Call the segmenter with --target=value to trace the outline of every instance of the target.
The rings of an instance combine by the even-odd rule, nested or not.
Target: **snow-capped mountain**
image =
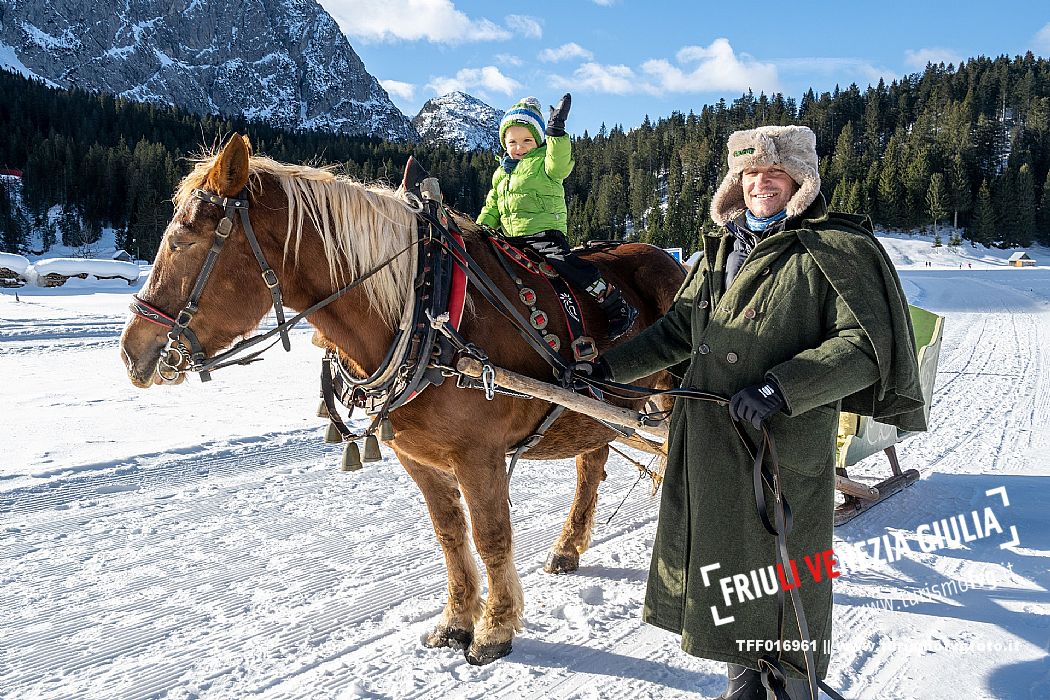
[[[396,140],[416,139],[415,130],[364,65],[331,16],[314,0],[245,0],[233,4],[224,0],[193,0],[187,3],[158,0],[4,0],[0,5],[0,64],[59,87],[105,91],[135,100],[177,105],[199,113],[241,115],[281,126],[370,135]]]
[[[492,107],[478,99],[462,92],[456,91],[427,101],[417,115],[412,119],[412,123],[422,140],[429,145],[445,144],[460,150],[484,149],[494,151],[500,150],[498,131],[503,112]]]

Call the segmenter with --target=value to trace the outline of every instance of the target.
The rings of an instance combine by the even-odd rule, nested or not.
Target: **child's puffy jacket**
[[[567,233],[567,213],[563,181],[570,173],[574,165],[570,136],[547,137],[545,144],[534,149],[523,156],[509,175],[502,167],[498,167],[492,176],[492,186],[478,219],[477,223],[501,230],[508,236],[522,236],[552,229]]]

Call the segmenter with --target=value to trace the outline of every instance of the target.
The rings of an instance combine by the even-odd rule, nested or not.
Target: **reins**
[[[844,700],[842,696],[817,677],[812,642],[807,621],[790,560],[786,539],[794,527],[791,508],[782,490],[779,460],[773,435],[766,425],[762,424],[762,442],[757,448],[738,421],[731,420],[737,435],[753,462],[752,477],[756,513],[765,530],[776,539],[775,556],[784,571],[802,643],[806,675],[810,700],[817,700],[818,687],[835,700]],[[800,673],[804,672],[783,658],[785,593],[784,586],[777,586],[777,621],[778,635],[782,643],[776,656],[764,655],[759,660],[763,685],[772,692],[777,700],[794,700],[787,695],[785,666],[789,666]],[[580,381],[600,388],[602,392],[625,399],[659,395],[712,402],[728,407],[729,398],[696,389],[655,389],[579,376]],[[773,493],[773,519],[770,523],[765,487]]]

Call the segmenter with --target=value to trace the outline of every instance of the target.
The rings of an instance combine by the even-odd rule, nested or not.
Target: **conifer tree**
[[[988,181],[983,180],[978,193],[975,211],[975,222],[970,231],[970,241],[988,246],[998,237],[998,231],[997,218]]]
[[[896,133],[890,140],[883,158],[879,173],[877,194],[878,214],[883,223],[892,227],[899,227],[903,225],[906,219],[906,195],[903,187],[899,160],[901,156],[900,141]]]
[[[948,198],[945,189],[943,174],[938,172],[931,176],[930,182],[925,198],[927,211],[934,224],[934,233],[939,239],[938,230],[938,223],[948,214]]]
[[[906,212],[905,216],[907,225],[912,226],[924,219],[925,200],[931,177],[931,168],[929,150],[924,145],[912,150],[911,155],[904,170],[905,176],[905,186],[907,194]]]
[[[1036,199],[1034,178],[1030,166],[1026,163],[1020,167],[1015,182],[1016,200],[1017,204],[1015,240],[1021,247],[1027,247],[1031,245],[1034,239],[1036,231]]]
[[[959,214],[969,212],[971,207],[971,187],[966,167],[961,154],[956,154],[952,161],[951,167],[948,174],[948,185],[950,192],[951,207],[953,211],[953,227],[958,228],[959,224],[958,220]]]
[[[1035,237],[1037,241],[1044,245],[1050,245],[1050,170],[1048,170],[1042,189],[1039,206],[1037,214],[1037,225]]]
[[[1004,247],[1012,247],[1017,244],[1021,237],[1018,202],[1017,181],[1017,173],[1012,170],[1006,170],[993,187],[993,193],[998,225],[998,234],[995,240],[999,242]]]

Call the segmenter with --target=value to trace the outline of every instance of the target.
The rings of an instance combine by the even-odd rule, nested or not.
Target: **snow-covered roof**
[[[7,268],[20,275],[25,273],[30,264],[28,259],[20,255],[3,252],[0,252],[0,268]]]
[[[34,267],[38,275],[42,276],[54,273],[67,276],[71,276],[85,273],[98,276],[118,276],[128,279],[137,279],[139,275],[139,269],[137,265],[127,262],[120,261],[77,258],[50,258],[40,260],[35,263]]]
[[[1019,251],[1014,253],[1010,256],[1009,261],[1028,260],[1033,260],[1027,253],[1022,251]]]

